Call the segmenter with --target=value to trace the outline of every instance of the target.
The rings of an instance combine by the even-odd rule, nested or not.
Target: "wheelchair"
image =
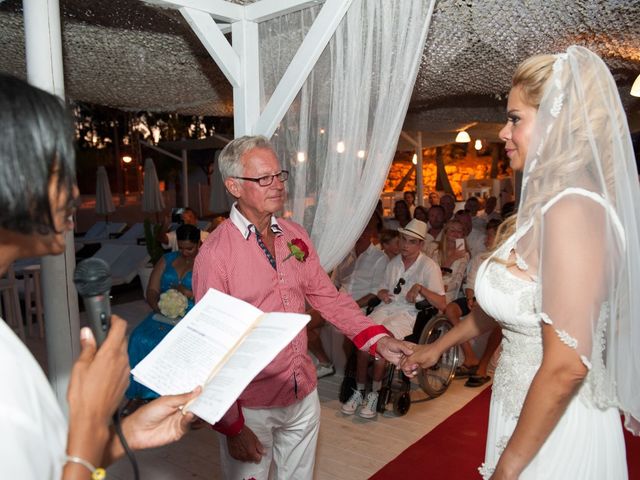
[[[388,363],[378,398],[376,410],[381,414],[385,412],[388,404],[392,404],[393,412],[399,416],[404,416],[409,411],[411,404],[410,392],[411,388],[411,379],[393,365]],[[419,386],[429,398],[436,398],[444,393],[454,378],[455,370],[459,360],[459,347],[455,346],[445,352],[440,358],[436,364],[426,369],[419,368],[416,377]],[[405,340],[419,344],[431,344],[454,327],[444,314],[439,314],[437,309],[429,304],[426,300],[416,303],[416,307],[419,311],[412,333]],[[356,373],[357,355],[355,347],[349,356],[345,369],[345,374],[340,388],[339,399],[341,403],[345,403],[349,398],[356,387]],[[381,301],[377,298],[368,303],[366,314],[370,314]]]

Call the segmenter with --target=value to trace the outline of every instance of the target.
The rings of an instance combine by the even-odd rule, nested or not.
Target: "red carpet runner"
[[[408,448],[397,457],[372,476],[371,480],[394,480],[408,478],[438,480],[458,480],[479,479],[478,466],[482,463],[484,456],[491,389],[487,388],[469,403]],[[630,480],[640,480],[640,437],[633,437],[625,429],[625,436]]]

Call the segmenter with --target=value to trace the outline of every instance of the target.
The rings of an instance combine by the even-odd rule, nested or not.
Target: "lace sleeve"
[[[606,320],[601,312],[606,307],[609,288],[614,282],[616,256],[611,246],[616,243],[609,238],[611,230],[607,226],[609,220],[606,209],[603,205],[584,195],[566,195],[543,210],[539,276],[540,294],[538,309],[542,321],[553,325],[560,339],[576,351],[586,366],[591,370],[593,356],[601,357],[603,348],[594,341],[597,331],[602,329],[601,323]]]

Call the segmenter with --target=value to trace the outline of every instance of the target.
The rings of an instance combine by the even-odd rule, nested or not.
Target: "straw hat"
[[[401,234],[422,240],[425,240],[427,233],[427,224],[424,222],[417,219],[412,219],[406,226],[405,228],[398,228],[398,232]]]

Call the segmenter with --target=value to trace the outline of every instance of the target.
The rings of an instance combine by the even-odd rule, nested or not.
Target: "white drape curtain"
[[[304,225],[310,233],[324,268],[328,271],[335,267],[350,250],[373,213],[393,158],[417,73],[433,9],[433,1],[413,0],[355,0],[271,140],[285,169],[291,171],[285,215]],[[264,107],[319,10],[315,7],[273,19],[260,25],[260,56],[262,87],[262,103]]]

